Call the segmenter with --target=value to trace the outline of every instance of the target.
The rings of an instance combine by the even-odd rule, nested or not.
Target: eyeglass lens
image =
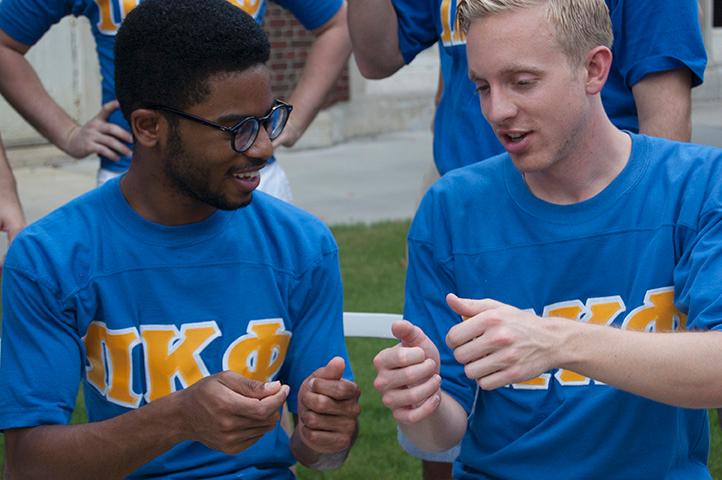
[[[255,142],[259,127],[259,120],[255,118],[249,118],[241,125],[234,138],[235,148],[238,151],[243,151],[249,148]],[[281,105],[274,107],[269,117],[263,120],[263,127],[266,131],[270,140],[273,140],[281,134],[288,118],[288,110]]]

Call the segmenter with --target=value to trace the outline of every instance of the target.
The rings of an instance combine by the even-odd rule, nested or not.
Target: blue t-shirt
[[[450,328],[462,320],[444,302],[449,291],[466,298],[491,298],[543,316],[559,316],[579,321],[643,331],[722,330],[722,195],[722,150],[635,135],[628,165],[606,189],[585,202],[562,206],[545,202],[532,195],[507,153],[444,175],[425,196],[409,233],[409,265],[404,316],[423,329],[440,349],[442,386],[471,416],[454,471],[455,478],[613,479],[710,479],[706,466],[709,444],[709,428],[706,410],[683,409],[648,400],[563,369],[552,370],[531,381],[482,392],[457,363],[444,340]]]
[[[102,102],[106,103],[115,99],[114,76],[114,50],[115,36],[124,18],[142,0],[1,0],[0,5],[0,28],[13,39],[26,45],[34,45],[47,31],[50,27],[68,15],[88,17],[95,40],[102,81]],[[312,30],[321,26],[331,19],[342,6],[342,0],[273,0],[294,15],[305,28]],[[227,0],[232,4],[238,6],[261,24],[267,7],[267,0]],[[131,156],[123,156],[117,163],[101,156],[101,167],[116,172],[126,171],[131,161]],[[130,132],[130,128],[119,109],[110,114],[109,121]]]
[[[610,11],[615,41],[612,50],[614,56],[609,78],[602,94],[604,106],[613,123],[620,128],[638,132],[638,120],[631,88],[648,74],[686,67],[692,72],[693,86],[701,84],[706,64],[706,55],[695,0],[605,0]],[[439,41],[447,57],[442,64],[444,91],[436,112],[434,127],[434,157],[438,170],[442,175],[453,169],[480,161],[504,152],[489,125],[483,117],[474,85],[468,78],[465,34],[456,28],[456,0],[392,0],[398,17],[398,34],[400,50],[406,63],[411,62],[419,52]]]
[[[342,323],[342,292],[336,244],[328,229],[311,215],[257,191],[250,206],[234,211],[218,211],[202,222],[173,228],[144,221],[127,203],[116,178],[26,228],[13,243],[2,272],[3,340],[0,355],[0,429],[68,423],[82,377],[89,422],[115,417],[192,384],[206,376],[229,369],[260,381],[279,380],[290,386],[288,408],[296,413],[298,389],[305,378],[337,355],[347,358]],[[139,469],[131,478],[280,478],[293,477],[287,467],[295,463],[286,434],[279,425],[254,445],[237,455],[226,455],[196,442],[184,442]]]

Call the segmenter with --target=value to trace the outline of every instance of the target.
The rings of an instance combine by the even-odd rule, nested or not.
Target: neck
[[[578,203],[591,198],[601,192],[617,177],[627,164],[631,150],[631,138],[612,124],[602,109],[601,114],[597,113],[576,132],[571,133],[571,142],[568,146],[569,151],[550,168],[542,171],[524,173],[524,178],[531,192],[539,198],[548,202],[561,205]]]
[[[174,226],[195,223],[203,220],[215,212],[215,208],[184,195],[171,185],[160,167],[161,158],[146,158],[139,152],[134,152],[133,160],[128,171],[121,181],[121,190],[132,209],[147,221],[163,225]]]

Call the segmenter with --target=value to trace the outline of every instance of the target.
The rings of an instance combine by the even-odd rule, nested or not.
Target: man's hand
[[[340,357],[333,357],[327,365],[318,369],[303,382],[298,394],[298,423],[295,430],[305,445],[317,453],[328,454],[347,451],[352,445],[357,432],[357,418],[360,412],[359,402],[360,390],[354,382],[342,378],[346,362]]]
[[[405,320],[395,322],[392,326],[392,334],[401,341],[399,345],[382,350],[373,360],[378,373],[373,386],[381,393],[383,403],[391,410],[394,417],[400,424],[414,424],[429,417],[439,406],[441,399],[439,367],[440,361],[438,349],[420,328]]]
[[[559,347],[550,328],[556,320],[540,318],[533,313],[527,312],[491,299],[478,300],[462,299],[450,293],[447,297],[447,303],[457,313],[467,319],[449,330],[447,337],[447,344],[454,352],[455,359],[464,366],[466,376],[476,381],[482,389],[491,390],[513,383],[529,380],[554,367],[554,355]]]
[[[280,418],[280,410],[288,395],[289,387],[278,382],[264,383],[248,379],[232,371],[226,371],[207,377],[179,392],[181,413],[183,420],[184,437],[200,442],[210,448],[222,451],[227,454],[236,454],[250,447],[266,433],[274,429]]]
[[[65,134],[65,143],[61,147],[66,153],[76,158],[83,158],[92,154],[97,154],[117,162],[122,155],[128,156],[132,154],[131,149],[125,144],[133,142],[132,134],[115,124],[108,122],[109,115],[120,106],[118,101],[114,100],[103,105],[99,113],[85,124],[81,126],[76,125]]]

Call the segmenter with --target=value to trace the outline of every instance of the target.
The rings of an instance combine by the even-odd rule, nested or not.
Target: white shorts
[[[260,172],[261,178],[258,190],[290,203],[293,199],[289,181],[285,172],[280,165],[278,161],[276,161],[263,167]],[[96,182],[99,187],[109,180],[122,174],[124,172],[117,172],[106,169],[100,168],[97,173]]]
[[[96,183],[98,187],[102,186],[106,182],[111,179],[121,175],[126,172],[118,172],[102,168],[98,169],[96,177]]]
[[[277,160],[263,167],[260,171],[261,178],[258,190],[290,203],[292,203],[293,199],[289,181],[285,172]]]

